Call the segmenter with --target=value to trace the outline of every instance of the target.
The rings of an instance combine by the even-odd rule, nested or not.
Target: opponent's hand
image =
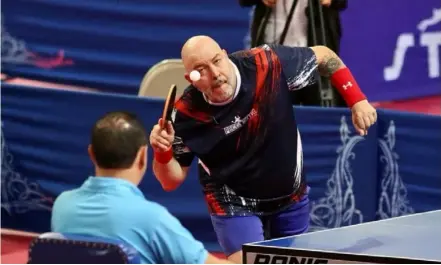
[[[333,0],[320,0],[321,5],[328,7],[331,5],[332,1]]]
[[[153,128],[150,135],[150,144],[155,152],[164,152],[170,149],[174,140],[175,135],[175,131],[174,130],[171,122],[169,121],[164,128],[163,130],[162,127],[163,121],[161,117],[158,122]]]
[[[276,5],[276,1],[278,0],[262,0],[262,1],[266,6],[270,7],[274,7]]]
[[[370,126],[371,127],[377,120],[377,114],[375,108],[366,100],[361,100],[363,101],[358,102],[352,106],[352,119],[354,126],[359,134],[362,136],[367,135],[367,132]]]

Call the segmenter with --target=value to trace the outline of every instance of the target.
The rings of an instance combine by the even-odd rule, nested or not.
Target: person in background
[[[51,219],[52,232],[78,234],[116,239],[120,240],[134,247],[139,253],[143,264],[173,263],[184,264],[218,263],[225,264],[229,261],[219,259],[209,253],[199,241],[195,240],[188,230],[162,206],[154,202],[146,200],[141,190],[137,187],[142,180],[147,168],[147,141],[148,137],[142,123],[132,114],[124,112],[110,112],[97,121],[92,131],[91,142],[88,148],[90,158],[95,166],[95,175],[90,177],[78,188],[60,194],[54,204]]]
[[[340,18],[340,12],[347,8],[347,0],[297,0],[293,15],[288,25],[288,17],[294,0],[239,0],[239,4],[243,7],[254,7],[254,15],[252,19],[250,31],[251,47],[255,47],[265,44],[279,44],[294,47],[307,47],[319,45],[325,45],[338,55],[340,54],[340,44],[342,33]],[[316,106],[321,105],[321,98],[319,84],[315,82],[310,88],[293,92],[291,95],[293,104],[298,105],[309,105]],[[347,107],[345,101],[333,86],[334,107]],[[321,29],[319,17],[319,3],[322,7],[325,33],[326,43],[322,40]],[[285,39],[281,40],[282,32],[287,25],[287,31]],[[315,29],[318,43],[314,43],[313,34],[313,29]],[[310,17],[310,8],[315,17]],[[308,5],[312,2],[312,6]]]

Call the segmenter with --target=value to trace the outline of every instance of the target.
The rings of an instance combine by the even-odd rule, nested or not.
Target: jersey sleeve
[[[159,221],[157,225],[151,241],[152,243],[152,248],[161,263],[168,264],[204,264],[208,256],[208,252],[200,241],[196,240],[186,228],[181,224],[177,218],[171,215],[168,211],[165,211],[159,215]]]
[[[184,117],[175,109],[173,112],[173,124],[175,131],[175,137],[174,141],[172,145],[174,157],[182,167],[189,167],[191,164],[195,156],[193,152],[184,144],[180,128],[182,128],[184,123],[186,122]]]
[[[281,63],[283,72],[286,77],[288,85],[289,90],[297,90],[316,83],[319,79],[319,75],[317,65],[316,57],[312,49],[308,47],[291,47],[279,45],[269,45],[271,49],[275,52]]]

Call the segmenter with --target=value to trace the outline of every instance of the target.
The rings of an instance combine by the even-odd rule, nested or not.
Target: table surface
[[[415,214],[355,225],[303,234],[295,236],[253,243],[246,245],[269,247],[297,249],[326,252],[349,254],[358,254],[379,256],[396,257],[423,260],[441,260],[441,210]]]

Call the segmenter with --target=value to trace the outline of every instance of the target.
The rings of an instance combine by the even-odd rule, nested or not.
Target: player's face
[[[198,55],[193,57],[192,69],[200,72],[201,78],[192,84],[207,96],[210,101],[218,103],[226,101],[233,97],[235,90],[233,86],[234,75],[233,68],[225,51],[223,49],[213,53],[210,49],[202,50],[198,52]]]

